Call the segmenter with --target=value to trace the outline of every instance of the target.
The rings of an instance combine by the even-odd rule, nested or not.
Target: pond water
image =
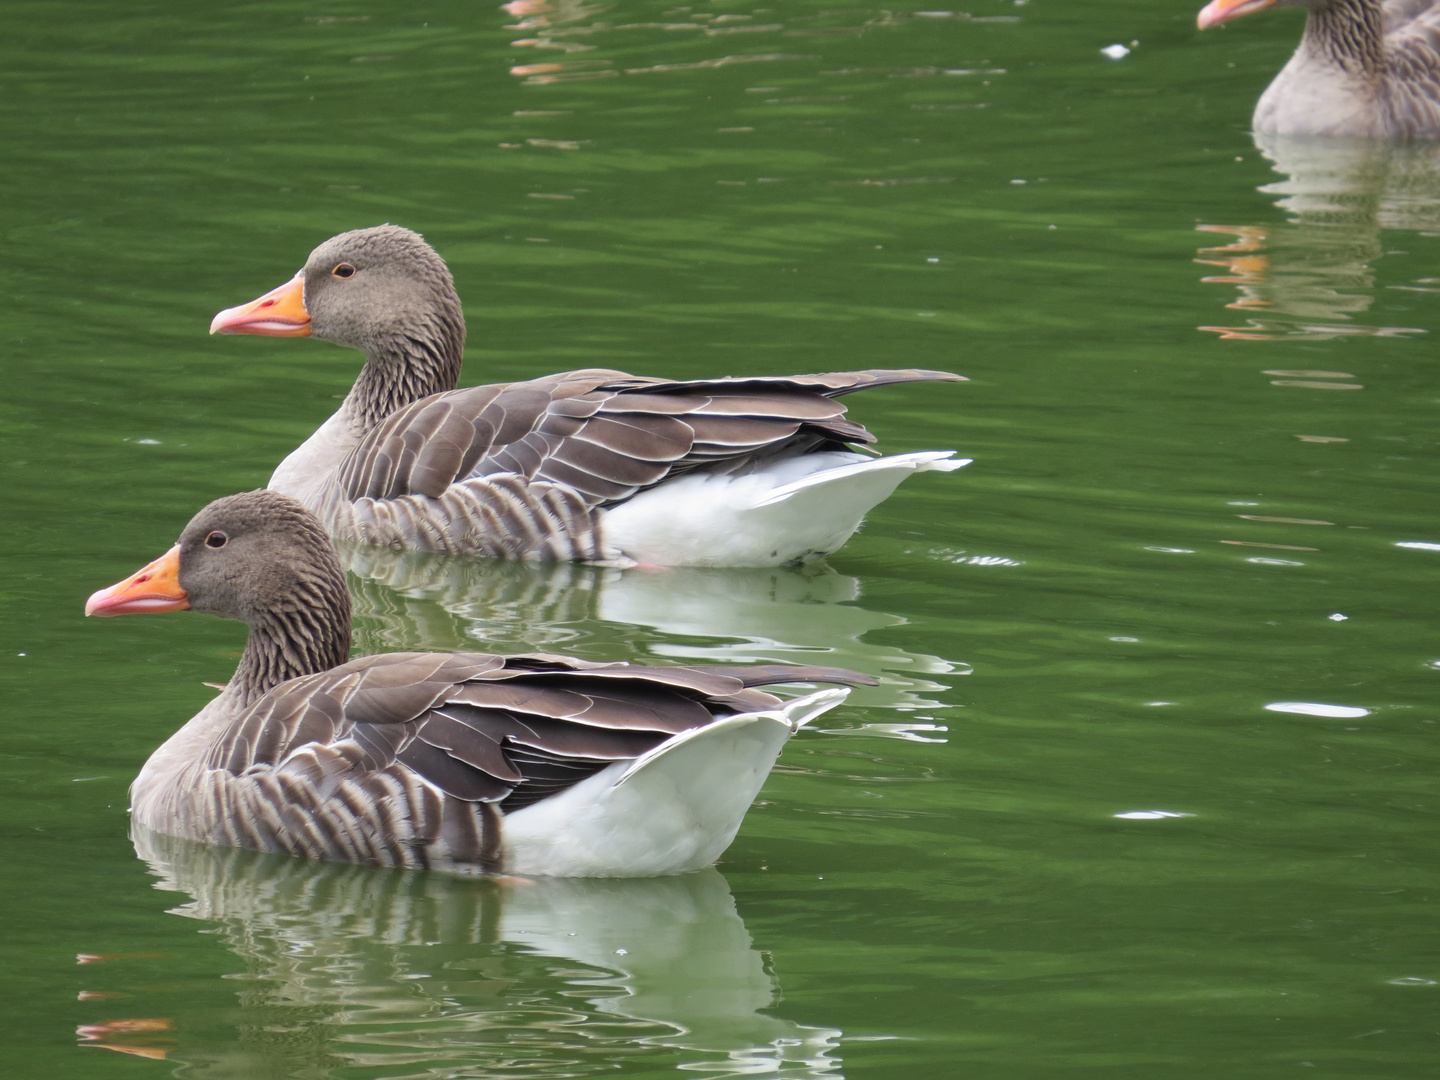
[[[1199,35],[1194,2],[970,0],[965,12],[783,2],[390,1],[13,3],[0,15],[0,225],[6,238],[0,443],[9,505],[0,534],[0,803],[5,871],[0,896],[0,1072],[9,1077],[1003,1077],[1433,1076],[1440,1056],[1440,868],[1435,335],[1440,329],[1440,183],[1429,151],[1255,143],[1246,130],[1253,100],[1295,45],[1300,15],[1274,12]],[[909,481],[830,561],[800,570],[659,573],[490,565],[352,552],[360,649],[557,649],[594,659],[797,660],[848,665],[883,679],[792,741],[718,870],[654,882],[542,882],[530,888],[297,862],[128,837],[126,788],[142,761],[230,673],[244,629],[195,615],[85,622],[83,599],[163,551],[206,500],[259,485],[346,391],[359,358],[321,343],[205,336],[210,316],[282,282],[328,234],[388,220],[422,230],[453,266],[470,323],[466,384],[594,365],[679,377],[899,366],[947,367],[970,383],[881,389],[848,400],[889,451],[957,448],[973,466]]]

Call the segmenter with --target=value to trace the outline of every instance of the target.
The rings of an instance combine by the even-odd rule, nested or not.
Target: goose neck
[[[1301,48],[1354,75],[1377,77],[1383,72],[1385,64],[1383,44],[1383,17],[1379,4],[1372,0],[1330,0],[1330,2],[1311,9],[1308,16]]]
[[[290,679],[326,671],[348,660],[351,640],[349,599],[342,580],[337,594],[320,597],[306,597],[306,603],[267,613],[263,619],[253,623],[237,670],[226,690],[241,708],[248,707],[274,687]]]
[[[357,426],[367,431],[399,409],[426,396],[454,389],[458,383],[463,353],[465,330],[458,309],[428,321],[423,325],[372,339],[366,349],[367,361],[345,402],[345,407]]]

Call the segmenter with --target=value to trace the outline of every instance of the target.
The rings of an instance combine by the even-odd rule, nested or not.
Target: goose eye
[[[350,278],[356,273],[356,269],[351,263],[339,263],[332,271],[332,275],[339,278]]]
[[[206,536],[205,543],[207,547],[214,548],[221,548],[228,542],[228,535],[221,531],[213,531]]]

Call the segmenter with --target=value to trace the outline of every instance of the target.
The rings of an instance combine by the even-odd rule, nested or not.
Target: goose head
[[[337,234],[314,249],[301,270],[291,280],[248,303],[219,312],[211,323],[210,333],[279,336],[310,336],[375,355],[408,336],[425,338],[444,335],[445,327],[464,320],[448,266],[418,232],[388,224]]]
[[[296,501],[273,491],[261,490],[229,496],[208,504],[187,524],[174,548],[121,582],[92,594],[86,605],[86,615],[108,616],[190,609],[244,622],[249,626],[288,625],[300,633],[313,634],[307,625],[317,621],[342,623],[348,636],[349,609],[343,573],[333,546],[316,519]]]

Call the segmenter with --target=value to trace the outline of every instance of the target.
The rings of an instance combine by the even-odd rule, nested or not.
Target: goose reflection
[[[906,619],[863,606],[861,582],[821,562],[790,568],[604,568],[568,563],[538,564],[504,560],[481,560],[345,546],[341,553],[353,575],[357,645],[365,652],[414,649],[512,651],[557,651],[592,659],[657,659],[688,663],[800,663],[850,667],[879,678],[880,686],[855,688],[850,704],[911,712],[942,706],[929,696],[948,686],[927,676],[969,674],[966,664],[866,640],[872,632],[905,625]],[[944,729],[923,722],[911,724],[870,724],[854,730],[916,738]]]
[[[1243,326],[1200,326],[1229,339],[1260,340],[1276,339],[1323,340],[1349,336],[1401,336],[1425,332],[1419,328],[1367,325],[1358,321],[1374,304],[1377,286],[1373,264],[1385,254],[1380,231],[1390,228],[1440,236],[1440,144],[1397,144],[1381,141],[1255,134],[1256,145],[1284,179],[1260,186],[1289,217],[1280,225],[1199,225],[1199,231],[1230,238],[1228,243],[1202,246],[1195,261],[1226,271],[1203,278],[1204,282],[1236,286],[1239,296],[1226,307],[1251,314]],[[1435,278],[1389,288],[1434,292]]]
[[[158,879],[156,888],[191,896],[169,912],[206,923],[244,963],[233,1042],[206,1043],[207,1022],[188,1035],[183,1015],[166,1024],[164,1038],[135,1034],[110,1048],[183,1062],[186,1076],[331,1075],[333,1070],[363,1068],[368,1077],[538,1077],[591,1075],[650,1058],[653,1066],[713,1077],[760,1074],[795,1079],[838,1075],[838,1032],[763,1015],[779,990],[763,955],[753,947],[724,877],[713,869],[667,878],[624,880],[555,879],[510,883],[303,860],[189,843],[135,827],[131,839]]]

